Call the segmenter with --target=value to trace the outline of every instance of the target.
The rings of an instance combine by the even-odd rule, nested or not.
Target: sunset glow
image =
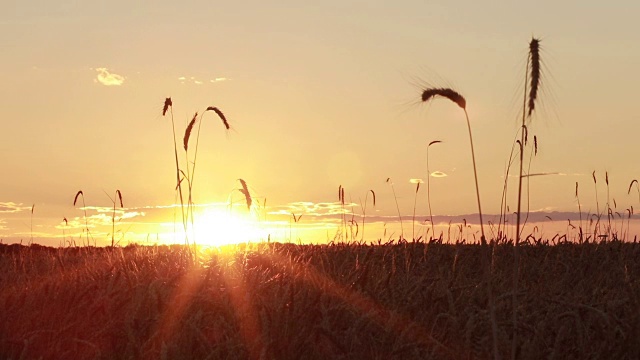
[[[209,209],[202,212],[196,219],[194,225],[195,240],[198,245],[207,246],[219,246],[249,242],[255,242],[267,239],[257,218],[249,213],[233,212],[226,210]]]

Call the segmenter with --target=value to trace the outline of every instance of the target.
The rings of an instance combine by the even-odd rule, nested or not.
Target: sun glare
[[[194,229],[195,239],[198,245],[209,246],[221,246],[231,244],[250,242],[257,242],[262,240],[264,236],[259,223],[253,214],[246,212],[239,212],[226,210],[212,209],[207,209],[197,216],[194,225]]]

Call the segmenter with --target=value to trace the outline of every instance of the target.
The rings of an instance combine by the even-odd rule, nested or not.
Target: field
[[[39,246],[0,245],[0,358],[23,359],[325,359],[469,359],[508,358],[512,357],[513,245],[500,244],[489,247],[467,244],[388,243],[379,245],[345,244],[318,245],[268,244],[241,245],[203,250],[197,263],[183,246],[107,248],[47,248]],[[640,244],[616,242],[522,245],[518,253],[520,267],[517,298],[517,359],[586,359],[591,358],[640,359]],[[496,327],[498,355],[493,353],[492,325]],[[486,278],[482,263],[492,260],[491,276]]]

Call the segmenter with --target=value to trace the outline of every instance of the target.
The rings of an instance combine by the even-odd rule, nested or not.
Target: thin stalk
[[[390,178],[387,178],[386,182],[390,184],[394,197],[397,209],[399,221],[400,221],[401,229],[401,240],[405,238],[404,237],[403,223],[400,211],[398,202],[393,183]]]
[[[431,142],[430,142],[427,147],[426,161],[427,173],[427,199],[431,224],[432,236],[435,236],[435,229],[433,219],[431,203],[430,198],[430,179],[431,175],[429,167],[429,150],[430,146],[439,143],[443,142],[442,141],[436,140]],[[425,241],[426,239],[426,234],[425,236]]]
[[[601,215],[599,207],[598,193],[597,188],[597,181],[595,175],[595,171],[593,171],[592,175],[594,183],[595,194],[597,210],[597,217],[596,215],[597,220],[595,225],[594,228],[594,240],[597,238],[598,234],[599,226]]]
[[[582,215],[581,206],[578,193],[578,182],[576,182],[575,195],[577,202],[579,210],[580,228],[580,241],[578,242],[582,243],[583,239],[583,224]]]
[[[33,216],[35,205],[36,204],[33,204],[31,210],[30,230],[30,244],[34,243],[33,242]]]
[[[369,190],[366,194],[365,196],[365,200],[363,210],[363,216],[362,229],[362,233],[361,240],[364,241],[365,224],[366,214],[366,210],[368,197],[368,193],[371,192],[373,196],[373,205],[375,208],[376,204],[376,198],[375,193],[373,190]]]
[[[519,143],[519,156],[520,162],[519,166],[518,189],[518,195],[516,221],[516,230],[514,246],[514,259],[513,282],[513,290],[512,299],[513,313],[512,315],[513,327],[512,346],[511,351],[512,359],[515,359],[517,348],[517,295],[519,272],[519,254],[518,250],[521,234],[520,229],[522,197],[523,162],[524,156],[525,134],[526,130],[527,132],[526,121],[527,88],[529,77],[529,69],[531,60],[529,55],[527,59],[527,64],[525,68],[525,80],[523,100],[522,125],[520,130],[521,136]]]
[[[475,156],[473,141],[470,123],[469,119],[468,114],[465,107],[464,111],[469,133],[470,143],[474,173],[474,177],[476,190],[476,194],[479,214],[480,223],[481,231],[481,242],[486,244],[486,239],[483,224],[483,215],[481,208],[481,204],[479,186]]]
[[[415,240],[415,216],[416,212],[417,200],[418,193],[420,186],[420,181],[419,181],[416,183],[416,187],[414,199],[413,215],[412,218],[412,240]]]
[[[188,247],[189,245],[188,235],[187,228],[187,219],[185,214],[184,205],[184,200],[182,190],[182,186],[180,176],[180,172],[179,161],[178,157],[176,136],[174,116],[173,112],[173,108],[171,105],[170,110],[171,118],[173,135],[174,149],[175,160],[176,166],[176,178],[181,207],[182,219],[185,236],[185,242]]]

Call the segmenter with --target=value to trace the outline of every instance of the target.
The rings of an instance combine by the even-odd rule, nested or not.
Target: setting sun
[[[218,209],[206,209],[195,218],[194,228],[195,240],[198,245],[211,246],[218,246],[248,242],[254,242],[259,241],[264,238],[262,229],[255,215],[251,213]]]

